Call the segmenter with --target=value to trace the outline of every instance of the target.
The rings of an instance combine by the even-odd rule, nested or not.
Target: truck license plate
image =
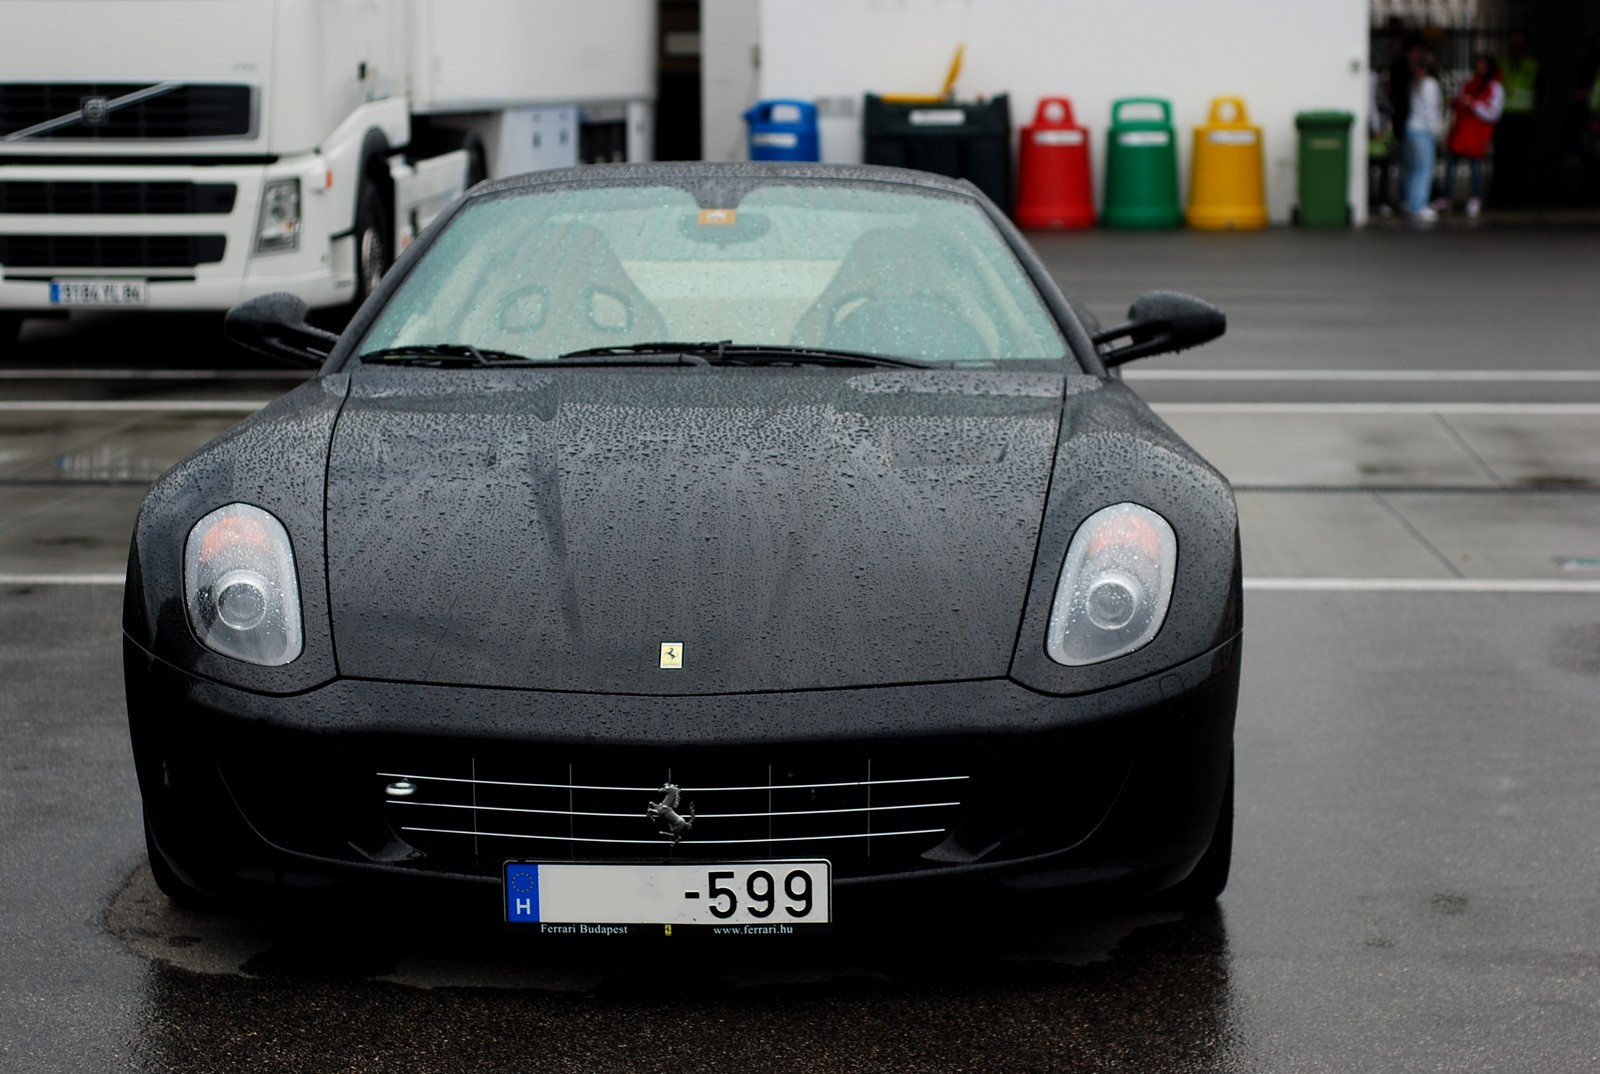
[[[52,280],[50,284],[50,303],[55,306],[84,307],[144,306],[148,304],[148,285],[146,280],[82,279],[78,280]]]
[[[781,936],[826,930],[831,923],[831,865],[825,860],[725,863],[551,863],[508,861],[504,866],[505,921],[512,925],[529,925],[540,934],[592,936],[673,935],[675,931],[730,936]]]

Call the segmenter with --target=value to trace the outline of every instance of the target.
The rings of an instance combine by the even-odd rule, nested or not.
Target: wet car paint
[[[970,872],[1133,893],[1180,882],[1231,819],[1229,760],[1242,612],[1237,524],[1231,488],[1117,379],[1103,376],[1081,326],[1024,245],[1014,249],[1079,357],[978,371],[744,368],[394,369],[352,361],[354,340],[448,225],[404,259],[315,377],[156,480],[138,520],[126,594],[126,660],[130,721],[155,856],[200,891],[359,874],[488,880],[487,863],[554,834],[490,829],[488,847],[447,820],[406,827],[373,785],[432,753],[447,760],[426,782],[480,782],[471,743],[506,757],[564,749],[568,782],[611,783],[604,750],[650,769],[632,779],[647,791],[691,764],[691,744],[727,747],[789,780],[808,744],[833,744],[847,767],[815,770],[815,786],[852,786],[855,758],[919,778],[969,756],[971,791],[956,825],[886,834],[945,836],[896,849],[873,827],[838,835],[882,859],[845,868],[847,880]],[[1177,594],[1155,639],[1127,656],[1066,668],[1043,655],[1046,622],[1067,544],[1085,517],[1129,499],[1159,513],[1178,533]],[[306,627],[303,654],[283,666],[244,665],[198,642],[180,598],[181,548],[198,517],[232,502],[249,502],[279,519],[296,551]],[[896,184],[975,200],[1013,243],[1016,232],[970,189],[914,173],[847,169],[662,166],[541,175],[487,189],[483,197],[538,196],[541,189],[651,181],[756,186],[768,180]],[[1050,777],[1096,769],[1052,816]],[[575,845],[664,844],[610,830],[571,837]],[[1030,720],[1008,719],[1007,690],[1040,702]],[[662,675],[655,656],[666,641],[682,646],[682,666]],[[280,771],[307,774],[305,794],[278,793]],[[854,801],[805,807],[838,816],[862,811]],[[472,849],[443,847],[432,835],[467,835]],[[701,770],[702,785],[750,780]],[[875,717],[901,708],[921,713],[897,724]],[[549,810],[520,799],[499,815]]]

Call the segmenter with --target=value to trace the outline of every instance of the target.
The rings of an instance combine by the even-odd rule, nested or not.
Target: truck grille
[[[159,215],[226,214],[232,211],[236,197],[236,186],[231,183],[195,183],[179,181],[77,181],[55,182],[31,181],[0,181],[0,214],[36,215],[51,214]]]
[[[595,859],[644,857],[712,860],[781,857],[826,857],[841,876],[906,864],[942,841],[956,822],[968,777],[949,767],[928,768],[866,759],[845,763],[821,758],[803,762],[690,762],[682,765],[544,764],[528,767],[476,756],[463,765],[389,769],[375,774],[374,787],[392,827],[437,864],[493,871],[506,858]],[[663,800],[668,782],[681,788],[677,813],[693,816],[692,828],[676,843],[658,831],[646,808]]]
[[[112,236],[90,235],[0,235],[0,265],[8,269],[27,268],[76,269],[191,268],[197,265],[222,261],[225,249],[225,235],[124,235]]]
[[[0,140],[13,142],[41,140],[185,140],[253,137],[256,125],[256,94],[249,85],[158,83],[4,83],[0,85]]]

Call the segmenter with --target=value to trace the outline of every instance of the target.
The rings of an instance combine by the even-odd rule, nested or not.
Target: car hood
[[[484,686],[665,695],[785,690],[1005,676],[1028,587],[1060,419],[1063,376],[1043,373],[678,368],[478,371],[368,368],[356,374],[332,442],[327,491],[327,548],[332,626],[341,675]],[[664,646],[681,655],[681,667],[662,668]]]

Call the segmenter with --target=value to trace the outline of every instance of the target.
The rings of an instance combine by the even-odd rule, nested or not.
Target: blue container
[[[816,108],[813,103],[791,100],[763,100],[744,112],[743,116],[749,127],[749,156],[752,161],[819,161],[820,155]]]

